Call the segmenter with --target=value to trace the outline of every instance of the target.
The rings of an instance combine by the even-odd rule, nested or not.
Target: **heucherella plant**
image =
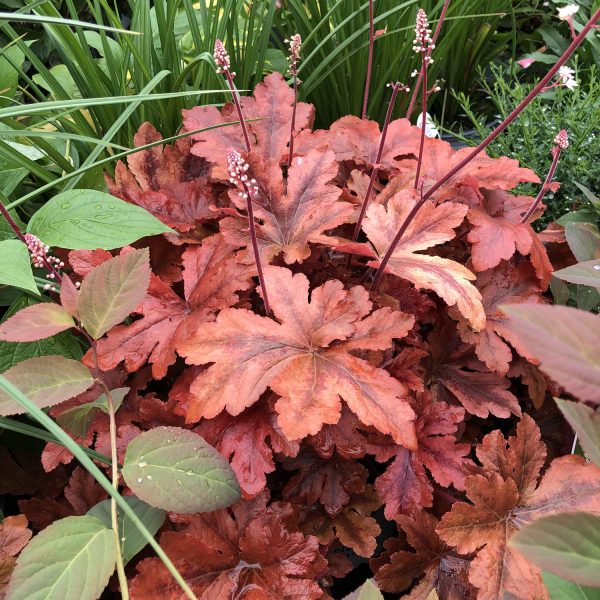
[[[510,116],[477,148],[456,149],[392,114],[397,95],[410,90],[394,81],[384,125],[347,115],[324,130],[313,130],[314,107],[298,99],[298,82],[273,72],[246,97],[237,92],[226,48],[217,41],[213,60],[229,86],[231,103],[184,110],[182,139],[160,146],[161,134],[148,122],[136,134],[138,150],[106,177],[111,195],[81,191],[56,197],[33,216],[25,230],[8,210],[16,238],[0,242],[0,250],[23,254],[37,300],[0,323],[0,342],[24,345],[72,332],[85,353],[75,358],[47,352],[16,363],[0,379],[0,427],[24,427],[8,417],[29,412],[53,434],[41,457],[51,477],[70,472],[69,481],[50,498],[22,497],[20,519],[0,525],[21,530],[7,599],[16,600],[77,577],[76,593],[57,586],[61,597],[93,600],[101,594],[116,566],[122,598],[242,597],[319,599],[337,594],[332,584],[353,569],[342,553],[367,560],[380,590],[407,598],[548,598],[547,558],[528,542],[527,526],[543,531],[564,531],[564,521],[583,530],[600,503],[600,468],[554,443],[535,418],[567,377],[547,348],[556,330],[551,317],[531,325],[533,310],[545,311],[554,267],[546,240],[561,243],[554,229],[538,234],[530,224],[542,214],[560,155],[569,151],[567,131],[557,134],[546,180],[507,157],[491,158],[483,150],[547,87],[600,17],[598,10],[561,58]],[[441,22],[432,34],[424,12],[418,14],[415,48],[421,56],[419,91],[427,114],[427,69]],[[590,355],[563,345],[565,357],[584,374],[571,389],[583,402],[598,403],[598,391],[587,379],[597,366]],[[294,79],[301,39],[290,38],[290,74]],[[515,191],[523,183],[542,184],[535,199]],[[589,406],[564,410],[588,437],[578,418]],[[378,538],[396,524],[400,532],[378,549]],[[48,552],[59,537],[68,541],[58,557]],[[33,278],[31,261],[55,278]],[[585,345],[598,325],[586,318]],[[90,547],[98,562],[91,566],[82,547]],[[90,457],[109,467],[109,482]],[[148,542],[156,554],[137,555]],[[378,592],[371,581],[364,593]],[[74,456],[86,469],[71,466]]]

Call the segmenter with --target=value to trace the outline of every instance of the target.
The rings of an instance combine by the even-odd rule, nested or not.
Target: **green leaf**
[[[567,282],[591,287],[600,288],[600,259],[596,259],[578,263],[574,265],[556,271],[552,274],[558,278]]]
[[[565,418],[577,434],[581,445],[587,457],[598,466],[600,467],[600,414],[584,404],[577,402],[567,401],[556,398],[554,399]]]
[[[38,289],[33,278],[29,253],[27,248],[24,243],[19,240],[5,240],[0,242],[0,284],[4,284],[9,285],[33,292],[34,294],[39,295]]]
[[[66,331],[57,335],[34,342],[0,342],[0,374],[16,364],[29,358],[48,355],[60,355],[75,360],[80,360],[83,354],[81,346],[71,332]],[[22,309],[36,304],[40,301],[28,295],[22,293],[12,304],[4,316],[2,323]]]
[[[28,225],[28,232],[35,234],[48,245],[68,249],[93,249],[102,248],[108,250],[118,248],[133,243],[141,238],[172,231],[147,211],[137,206],[96,190],[70,190],[55,196],[34,214]]]
[[[2,97],[0,97],[0,107],[10,104],[9,98],[13,98],[16,95],[19,76],[19,70],[23,64],[25,56],[22,50],[14,45],[8,48],[4,48],[0,54],[0,93]]]
[[[376,584],[373,580],[369,579],[362,586],[357,600],[383,600],[383,596],[381,592]]]
[[[56,521],[35,536],[22,552],[18,559],[7,590],[6,600],[96,600],[104,590],[115,568],[116,554],[112,532],[99,519],[89,516],[73,516]]]
[[[75,436],[83,438],[86,437],[89,427],[100,411],[109,414],[108,401],[106,395],[102,394],[97,400],[66,410],[56,417],[57,422],[65,429]],[[129,391],[128,387],[112,389],[111,394],[113,401],[115,412],[120,407],[124,398]]]
[[[589,202],[593,205],[600,205],[600,199],[588,188],[582,184],[575,181],[573,183],[579,188]]]
[[[563,579],[550,573],[544,572],[542,574],[544,583],[548,590],[551,600],[600,600],[600,589],[581,586],[577,584]]]
[[[36,341],[50,337],[56,334],[74,327],[75,323],[71,315],[64,310],[61,305],[51,302],[42,302],[21,310],[0,325],[0,340],[12,342],[25,342]]]
[[[579,584],[591,586],[600,586],[600,516],[580,512],[559,514],[541,518],[524,527],[512,536],[509,543],[529,560],[542,569]]]
[[[187,514],[212,511],[229,506],[240,498],[240,488],[234,473],[229,464],[213,447],[206,443],[202,437],[190,431],[175,427],[159,427],[143,433],[132,440],[127,448],[122,473],[127,484],[136,495],[153,506],[169,511]]]
[[[130,518],[120,511],[118,516],[119,530],[119,536],[122,541],[121,550],[125,564],[141,551],[148,543],[141,534]],[[124,496],[124,500],[136,514],[153,536],[162,526],[166,517],[165,511],[152,507],[135,496]],[[111,500],[104,500],[90,509],[87,514],[96,518],[103,522],[108,528],[112,528],[111,511]]]
[[[0,156],[0,191],[6,196],[10,196],[19,184],[28,174],[28,170],[16,161],[5,156]],[[3,226],[4,227],[5,222],[7,228],[8,224],[2,218]],[[14,217],[13,213],[10,215]]]
[[[565,226],[565,235],[569,246],[579,263],[592,260],[598,258],[597,254],[600,250],[600,232],[594,223],[581,222],[579,223],[570,223]]]
[[[94,380],[87,367],[80,362],[59,356],[43,356],[25,360],[7,370],[2,375],[24,393],[33,402],[40,408],[47,408],[69,399],[81,393],[90,387]],[[18,404],[6,393],[0,391],[0,415],[5,416],[23,413],[24,409]]]
[[[82,325],[87,332],[95,339],[99,338],[115,325],[120,323],[140,304],[146,293],[150,280],[149,249],[135,250],[111,259],[94,268],[82,281],[79,298],[78,308]]]

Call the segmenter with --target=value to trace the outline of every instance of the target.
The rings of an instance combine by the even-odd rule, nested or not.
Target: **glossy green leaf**
[[[578,263],[574,265],[555,271],[553,275],[564,281],[572,283],[600,288],[600,259],[596,259]]]
[[[96,190],[69,190],[54,197],[35,213],[29,222],[28,231],[36,235],[48,245],[69,249],[92,249],[101,248],[109,250],[130,244],[142,238],[170,231],[171,230],[148,212],[137,206]]]
[[[551,600],[600,600],[600,588],[592,588],[578,585],[578,584],[568,581],[548,572],[543,572],[542,575],[544,583],[546,586]]]
[[[6,196],[10,196],[21,181],[26,177],[28,173],[27,169],[22,166],[16,161],[4,156],[0,156],[0,191]]]
[[[148,543],[141,534],[129,517],[119,511],[118,519],[119,527],[119,536],[122,541],[121,549],[124,562],[126,563],[142,550]],[[155,535],[165,521],[166,515],[165,511],[151,506],[134,496],[123,496],[124,500],[136,514],[151,534]],[[104,500],[90,509],[87,514],[96,518],[103,522],[107,528],[112,528],[111,511],[111,500]]]
[[[600,467],[600,414],[584,404],[577,402],[567,401],[559,399],[555,399],[558,407],[564,416],[578,436],[579,442],[587,457],[598,466]]]
[[[147,248],[133,251],[109,260],[95,268],[83,279],[81,286],[78,307],[82,325],[89,334],[96,340],[115,325],[120,323],[139,305],[147,290],[150,279],[149,252]]]
[[[85,437],[92,422],[100,411],[109,414],[108,401],[105,394],[102,394],[97,400],[66,410],[56,417],[57,422],[65,429],[77,437]],[[115,412],[120,406],[124,398],[129,391],[128,387],[112,389],[111,394],[113,401]]]
[[[542,569],[579,584],[590,586],[600,586],[600,516],[581,512],[560,514],[541,518],[524,527],[512,536],[509,543],[529,560]]]
[[[60,305],[50,302],[43,302],[25,308],[14,315],[0,325],[0,340],[12,342],[29,342],[47,338],[75,326],[74,320]]]
[[[47,408],[69,399],[81,393],[90,387],[94,380],[87,367],[80,362],[60,356],[42,356],[24,360],[2,374],[40,408]],[[24,409],[18,404],[6,393],[0,391],[0,415],[5,416],[23,413]]]
[[[33,278],[29,253],[24,243],[18,240],[9,239],[0,242],[0,284],[4,284],[9,285],[33,292],[34,294],[39,295],[38,289]]]
[[[54,336],[33,342],[6,342],[0,341],[0,374],[16,364],[29,358],[47,355],[59,355],[76,360],[80,360],[83,354],[81,346],[69,330]],[[26,294],[21,294],[8,309],[4,317],[3,322],[22,309],[37,304],[38,300]]]
[[[212,511],[229,506],[240,498],[240,489],[235,475],[226,459],[221,455],[200,436],[190,431],[175,427],[159,427],[143,433],[132,440],[127,448],[122,473],[127,484],[138,497],[152,505],[165,510],[187,514]]]
[[[598,258],[598,252],[600,252],[600,232],[595,224],[588,222],[582,222],[578,223],[570,223],[565,226],[565,235],[569,246],[576,258],[578,262],[584,262]]]
[[[115,568],[115,546],[112,532],[99,519],[89,516],[73,516],[56,521],[35,536],[19,556],[9,584],[6,600],[96,600],[104,590]]]

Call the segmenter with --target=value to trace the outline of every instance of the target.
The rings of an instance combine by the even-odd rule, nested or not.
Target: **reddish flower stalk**
[[[360,214],[356,224],[352,239],[353,241],[357,240],[359,235],[371,194],[379,171],[380,163],[385,143],[388,130],[397,96],[400,91],[409,91],[409,88],[400,82],[386,84],[392,88],[392,95],[389,102],[379,144],[378,150],[375,161],[373,165],[369,182],[361,208]],[[351,253],[348,258],[348,267],[352,257]]]
[[[288,73],[292,75],[293,81],[294,98],[291,123],[290,136],[289,153],[288,166],[291,166],[293,155],[293,151],[295,127],[298,92],[298,85],[297,68],[300,57],[300,50],[302,41],[300,34],[295,34],[285,42],[289,43],[290,55],[289,61],[290,61]]]
[[[553,158],[552,163],[546,178],[537,196],[527,211],[523,216],[520,222],[522,224],[528,222],[550,187],[558,162],[562,150],[568,149],[569,143],[567,130],[561,130],[555,138],[553,147],[551,152]]]
[[[422,197],[415,205],[401,226],[385,254],[375,275],[371,289],[376,290],[394,250],[411,222],[424,203],[442,186],[477,156],[502,133],[543,89],[570,57],[583,41],[589,32],[600,18],[600,9],[598,9],[576,38],[546,75],[496,129],[459,163],[439,179]]]
[[[426,13],[423,9],[419,9],[416,20],[415,35],[413,50],[422,55],[422,64],[420,73],[420,77],[422,81],[422,113],[423,117],[422,121],[420,142],[418,159],[415,177],[414,188],[416,191],[420,178],[421,168],[424,148],[426,123],[428,91],[427,86],[427,67],[434,61],[431,57],[431,53],[435,46],[431,34]]]
[[[259,251],[253,212],[253,205],[252,196],[258,194],[258,189],[255,179],[249,179],[247,173],[249,169],[249,165],[236,150],[230,150],[227,155],[228,161],[228,169],[231,183],[243,189],[238,195],[246,200],[248,218],[251,240],[260,284],[266,313],[271,316],[271,311]]]
[[[450,0],[445,0],[444,4],[431,41],[432,45],[429,52],[429,57],[435,46],[438,38],[446,15]],[[423,75],[420,71],[417,80],[413,89],[413,93],[409,105],[406,115],[407,120],[411,117],[421,85]]]
[[[214,58],[217,65],[216,73],[224,73],[231,92],[238,115],[244,138],[247,152],[251,152],[251,147],[249,135],[243,114],[239,97],[233,81],[235,74],[230,71],[230,58],[221,40],[217,39],[215,42],[214,53]]]
[[[65,264],[57,258],[47,254],[49,248],[45,245],[35,236],[31,234],[23,234],[19,227],[1,201],[0,203],[0,211],[19,240],[23,242],[27,247],[32,259],[34,266],[46,269],[47,273],[46,277],[60,284],[62,280],[62,276],[53,264],[55,264],[60,268]],[[55,291],[55,288],[49,283],[44,286],[45,290]]]
[[[374,45],[375,36],[374,25],[374,21],[373,0],[369,0],[369,44],[367,69],[363,99],[362,115],[362,119],[366,119],[367,115],[369,92],[371,80]]]

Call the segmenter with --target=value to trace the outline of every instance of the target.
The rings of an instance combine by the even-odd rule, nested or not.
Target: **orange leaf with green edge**
[[[75,322],[69,313],[59,305],[49,302],[32,305],[21,310],[0,325],[0,340],[10,342],[29,342],[47,338],[75,326]]]

